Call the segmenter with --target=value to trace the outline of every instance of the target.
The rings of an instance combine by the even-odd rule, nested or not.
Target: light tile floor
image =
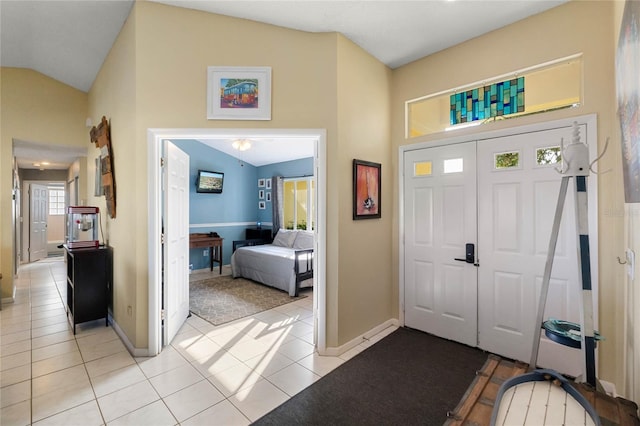
[[[0,315],[0,419],[1,425],[187,425],[246,425],[259,418],[395,329],[390,328],[339,357],[319,357],[313,346],[312,296],[307,298],[230,323],[216,327],[194,315],[189,318],[172,343],[156,357],[133,358],[112,328],[104,326],[104,320],[78,325],[75,337],[67,320],[63,303],[66,290],[66,270],[63,258],[51,258],[20,267],[15,303],[3,305]]]

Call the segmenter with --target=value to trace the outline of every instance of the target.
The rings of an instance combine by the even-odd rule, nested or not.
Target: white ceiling
[[[295,1],[249,0],[223,1],[215,0],[150,0],[160,3],[238,17],[309,32],[340,32],[389,67],[394,68],[559,5],[569,0],[398,0],[392,1],[370,0],[299,0]],[[87,93],[131,9],[134,0],[0,0],[0,65],[33,69]]]
[[[246,138],[251,144],[251,148],[246,151],[240,152],[231,146],[235,138],[221,138],[199,139],[199,142],[216,149],[224,153],[239,159],[239,161],[245,162],[257,167],[270,164],[312,157],[314,156],[315,138],[289,137],[284,136],[277,138]]]
[[[66,170],[79,157],[87,157],[87,148],[75,147],[65,147],[61,149],[52,149],[50,144],[40,143],[13,139],[13,152],[18,161],[19,168],[28,169],[33,169]]]

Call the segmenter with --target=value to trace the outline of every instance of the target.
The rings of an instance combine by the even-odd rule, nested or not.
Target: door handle
[[[479,263],[475,263],[475,245],[472,243],[467,243],[465,246],[465,258],[454,258],[454,260],[459,261],[460,261],[472,264],[477,267],[479,266]]]

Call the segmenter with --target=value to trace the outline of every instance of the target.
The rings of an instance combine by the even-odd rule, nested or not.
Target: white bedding
[[[290,296],[295,296],[295,275],[294,271],[295,253],[296,249],[269,244],[265,245],[247,246],[238,248],[233,254],[231,258],[231,264],[233,277],[245,277],[282,290],[287,291]],[[306,270],[306,256],[312,256],[312,254],[300,255],[300,271]],[[300,282],[300,288],[313,287],[313,278]]]

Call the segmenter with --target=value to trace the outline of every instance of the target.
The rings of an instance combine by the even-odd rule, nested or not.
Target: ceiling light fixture
[[[246,139],[237,139],[232,142],[232,147],[235,149],[239,151],[245,151],[251,148],[251,144],[250,140]]]

